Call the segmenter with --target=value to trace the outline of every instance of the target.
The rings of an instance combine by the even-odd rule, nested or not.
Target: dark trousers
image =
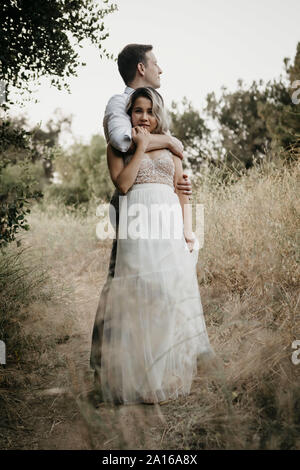
[[[101,355],[104,320],[104,315],[106,307],[107,298],[111,283],[114,276],[117,250],[117,237],[119,221],[119,201],[118,199],[119,195],[116,190],[110,202],[110,204],[114,207],[116,216],[115,223],[116,221],[116,237],[113,241],[109,264],[107,279],[102,289],[96,313],[92,336],[90,359],[90,367],[95,370],[95,381],[100,383]]]

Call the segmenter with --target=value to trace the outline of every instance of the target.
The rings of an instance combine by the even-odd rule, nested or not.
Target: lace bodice
[[[168,149],[162,149],[158,157],[154,158],[150,158],[149,154],[144,154],[143,158],[140,164],[139,170],[134,184],[147,183],[158,183],[167,184],[174,188],[174,182],[175,166],[173,161],[172,154]],[[132,157],[132,155],[127,155],[124,161],[126,166]]]

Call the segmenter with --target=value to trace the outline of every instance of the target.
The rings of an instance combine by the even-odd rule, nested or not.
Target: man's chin
[[[157,83],[150,86],[155,89],[162,87],[161,86],[160,82]]]

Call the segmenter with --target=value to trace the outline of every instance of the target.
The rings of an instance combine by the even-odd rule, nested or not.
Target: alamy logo
[[[151,207],[141,204],[133,204],[127,209],[127,196],[119,196],[119,220],[118,235],[120,239],[151,239],[156,240],[161,238],[166,239],[181,239],[183,230],[182,210],[179,204],[170,205],[166,204],[151,204]],[[101,219],[96,228],[96,232],[97,238],[102,240],[115,238],[116,220],[116,212],[115,207],[111,204],[101,204],[97,207],[96,214]],[[196,204],[195,211],[195,228],[196,244],[195,249],[203,248],[204,238],[204,208],[203,204]],[[184,217],[188,212],[188,204],[184,205]]]
[[[4,342],[5,341],[0,340],[0,364],[4,364],[5,366],[6,362],[6,346]]]
[[[299,87],[296,91],[293,92],[292,96],[292,100],[293,104],[298,105],[300,103],[300,99],[299,99],[298,95],[300,95],[300,87],[300,80],[296,80],[292,83],[291,87],[293,88],[297,88]]]
[[[0,80],[0,105],[5,103],[7,99],[6,92],[6,85],[4,81],[2,80]]]
[[[294,342],[293,340],[292,347],[292,348],[297,350],[292,353],[292,363],[295,365],[299,365],[300,363],[300,340],[295,340]]]

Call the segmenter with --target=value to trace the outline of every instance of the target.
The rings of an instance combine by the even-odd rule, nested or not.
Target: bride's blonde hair
[[[149,99],[152,103],[152,110],[153,114],[157,121],[157,126],[152,133],[155,134],[167,134],[169,131],[169,127],[168,118],[164,106],[164,102],[162,97],[154,88],[150,87],[140,87],[135,90],[130,96],[126,109],[127,115],[131,116],[134,104],[136,100],[140,97],[144,97]]]

